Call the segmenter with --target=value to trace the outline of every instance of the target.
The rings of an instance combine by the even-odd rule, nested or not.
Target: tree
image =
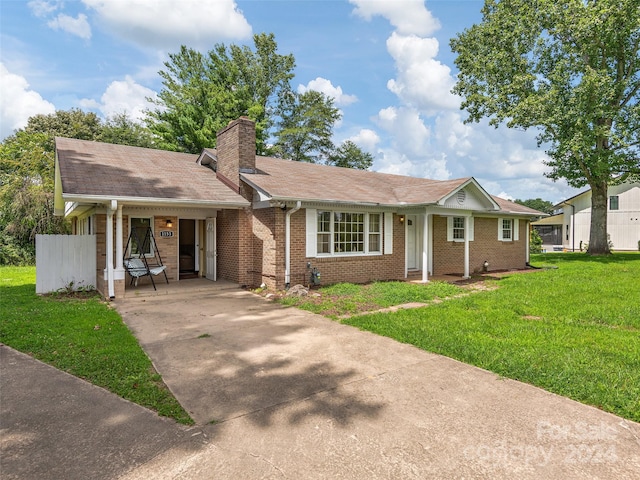
[[[30,133],[22,130],[7,138],[0,146],[0,223],[2,252],[0,260],[3,264],[16,264],[33,263],[35,256],[35,234],[68,233],[68,225],[62,218],[53,216],[53,184],[54,154],[50,149],[51,137],[45,133]]]
[[[468,123],[487,116],[494,127],[504,123],[511,128],[538,128],[538,145],[549,145],[547,164],[552,170],[546,175],[555,180],[565,178],[571,186],[579,188],[588,184],[592,191],[592,200],[589,254],[608,254],[610,250],[607,241],[607,188],[613,179],[640,172],[640,107],[638,103],[640,84],[640,0],[485,0],[482,22],[467,29],[451,41],[451,47],[458,55],[455,61],[460,73],[453,91],[463,97],[461,108],[468,110]]]
[[[102,125],[101,131],[97,135],[96,140],[107,143],[119,144],[149,148],[156,147],[156,140],[150,130],[130,118],[124,113],[120,113],[107,118]]]
[[[364,151],[353,142],[348,139],[333,152],[329,155],[328,164],[340,167],[351,168],[365,170],[371,168],[373,161],[373,156],[369,153]]]
[[[276,133],[277,138],[275,148],[278,156],[295,160],[313,163],[326,163],[335,149],[331,138],[334,124],[341,118],[341,112],[333,105],[333,99],[318,91],[310,90],[300,94],[291,94],[288,101],[281,106],[279,129]]]
[[[517,203],[550,215],[554,213],[553,205],[550,201],[542,200],[540,197],[535,199],[530,199],[524,200],[516,199],[514,203]]]
[[[156,100],[151,100],[159,107],[146,113],[149,127],[160,139],[160,147],[197,154],[204,148],[214,147],[216,143],[216,132],[240,116],[247,116],[256,122],[257,152],[261,154],[269,153],[268,140],[272,134],[277,106],[291,93],[290,83],[295,65],[294,56],[277,54],[277,45],[274,34],[254,34],[255,52],[246,46],[218,44],[205,55],[183,45],[178,53],[168,55],[170,60],[164,63],[166,69],[159,72],[163,80],[163,87]]]
[[[122,114],[113,117],[104,123],[94,114],[75,109],[67,111],[58,111],[49,115],[37,115],[29,118],[27,126],[4,140],[0,147],[0,263],[5,264],[33,263],[35,256],[35,234],[69,233],[69,225],[64,219],[53,215],[55,137],[59,136],[139,146],[152,146],[153,139],[148,131]]]

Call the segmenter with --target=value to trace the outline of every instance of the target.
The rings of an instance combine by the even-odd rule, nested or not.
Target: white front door
[[[216,266],[216,218],[207,218],[206,221],[206,272],[206,278],[215,282],[217,278]]]
[[[406,228],[407,250],[407,270],[415,270],[419,268],[418,245],[418,240],[417,236],[418,234],[417,215],[406,215]]]

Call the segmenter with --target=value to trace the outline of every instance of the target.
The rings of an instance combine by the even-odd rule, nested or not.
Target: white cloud
[[[48,22],[49,27],[55,30],[62,30],[73,35],[75,35],[83,39],[88,40],[91,38],[91,28],[87,20],[87,16],[83,14],[79,14],[77,19],[65,14],[59,14],[58,16]]]
[[[402,174],[435,179],[447,179],[452,176],[447,167],[447,156],[442,152],[432,148],[432,131],[424,122],[418,111],[409,107],[389,107],[380,111],[374,121],[383,129],[388,132],[392,139],[392,144],[387,148],[381,148],[381,155],[374,164],[376,170],[385,172]]]
[[[95,11],[102,20],[113,29],[116,35],[129,40],[141,46],[162,49],[174,49],[184,44],[197,48],[212,48],[212,42],[228,39],[247,39],[252,33],[251,27],[233,0],[188,0],[179,2],[174,0],[82,0],[87,7]]]
[[[350,2],[356,6],[352,13],[370,21],[373,16],[379,15],[387,19],[397,30],[401,35],[409,35],[413,34],[423,36],[431,35],[440,28],[440,23],[424,5],[424,0],[350,0]]]
[[[27,5],[34,15],[40,18],[45,17],[59,9],[61,5],[60,1],[33,0],[31,0]]]
[[[398,78],[390,80],[387,85],[390,91],[396,94],[403,102],[431,115],[442,110],[457,110],[459,106],[459,98],[451,93],[454,83],[450,68],[435,59],[438,53],[439,44],[436,38],[421,38],[414,35],[410,36],[403,36],[394,32],[387,41],[388,51],[395,61]]]
[[[300,84],[297,89],[299,93],[304,93],[310,90],[321,92],[327,96],[333,98],[336,106],[347,106],[357,101],[357,97],[354,95],[350,95],[343,93],[341,86],[334,86],[330,80],[318,77],[315,79],[310,81],[306,86]]]
[[[25,127],[29,118],[37,114],[51,114],[55,112],[55,108],[53,104],[43,99],[39,93],[29,89],[29,85],[26,79],[19,75],[10,73],[3,63],[0,63],[0,138],[3,139],[17,129]]]
[[[114,81],[106,89],[99,102],[94,99],[81,99],[80,104],[83,108],[99,110],[105,118],[117,114],[126,113],[129,118],[136,121],[141,121],[144,117],[144,110],[153,106],[145,98],[155,98],[156,92],[135,82],[130,76],[126,76],[124,81]]]
[[[431,37],[439,25],[426,9],[423,1],[413,2],[350,0],[357,6],[354,13],[366,19],[379,15],[387,18],[396,29],[387,40],[387,51],[395,62],[396,78],[387,81],[387,88],[397,96],[397,104],[380,110],[373,120],[386,134],[391,143],[378,143],[374,168],[379,171],[438,179],[473,176],[491,193],[498,193],[505,198],[542,198],[557,201],[572,195],[575,190],[567,186],[566,182],[554,182],[543,176],[549,170],[544,164],[547,155],[537,147],[535,132],[524,132],[503,127],[495,129],[485,121],[466,125],[459,110],[460,98],[450,92],[456,82],[450,68],[437,59],[439,52],[439,40]],[[412,20],[421,18],[421,28]]]
[[[373,153],[380,142],[380,138],[376,132],[370,129],[362,129],[357,134],[350,137],[348,139],[368,152]]]

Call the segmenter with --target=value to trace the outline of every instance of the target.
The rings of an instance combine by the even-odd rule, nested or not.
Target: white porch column
[[[114,199],[107,207],[106,224],[106,266],[105,271],[109,298],[115,298],[114,277],[113,254],[113,212],[117,207],[117,203]]]
[[[123,226],[122,209],[122,205],[118,203],[116,218],[116,238],[115,242],[116,246],[116,272],[124,272],[123,263]]]
[[[423,218],[422,259],[422,283],[428,283],[428,248],[429,244],[428,240],[429,236],[429,214],[425,211]]]
[[[471,216],[465,216],[464,238],[464,278],[470,278],[469,271],[469,242],[470,222]]]

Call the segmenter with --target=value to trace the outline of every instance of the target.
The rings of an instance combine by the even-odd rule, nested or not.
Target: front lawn
[[[59,369],[103,387],[124,398],[156,411],[161,415],[173,418],[183,424],[193,424],[192,420],[165,386],[146,355],[117,312],[95,295],[84,298],[63,295],[45,296],[40,297],[35,294],[35,267],[0,267],[0,342],[32,356]]]
[[[390,313],[377,313],[343,319],[342,322],[383,335],[492,371],[502,376],[529,383],[635,421],[640,420],[640,254],[618,253],[610,257],[592,258],[582,254],[557,253],[532,256],[532,265],[548,267],[531,273],[515,273],[495,282],[498,288],[455,297],[427,307]],[[406,285],[407,292],[412,292],[416,285]]]

